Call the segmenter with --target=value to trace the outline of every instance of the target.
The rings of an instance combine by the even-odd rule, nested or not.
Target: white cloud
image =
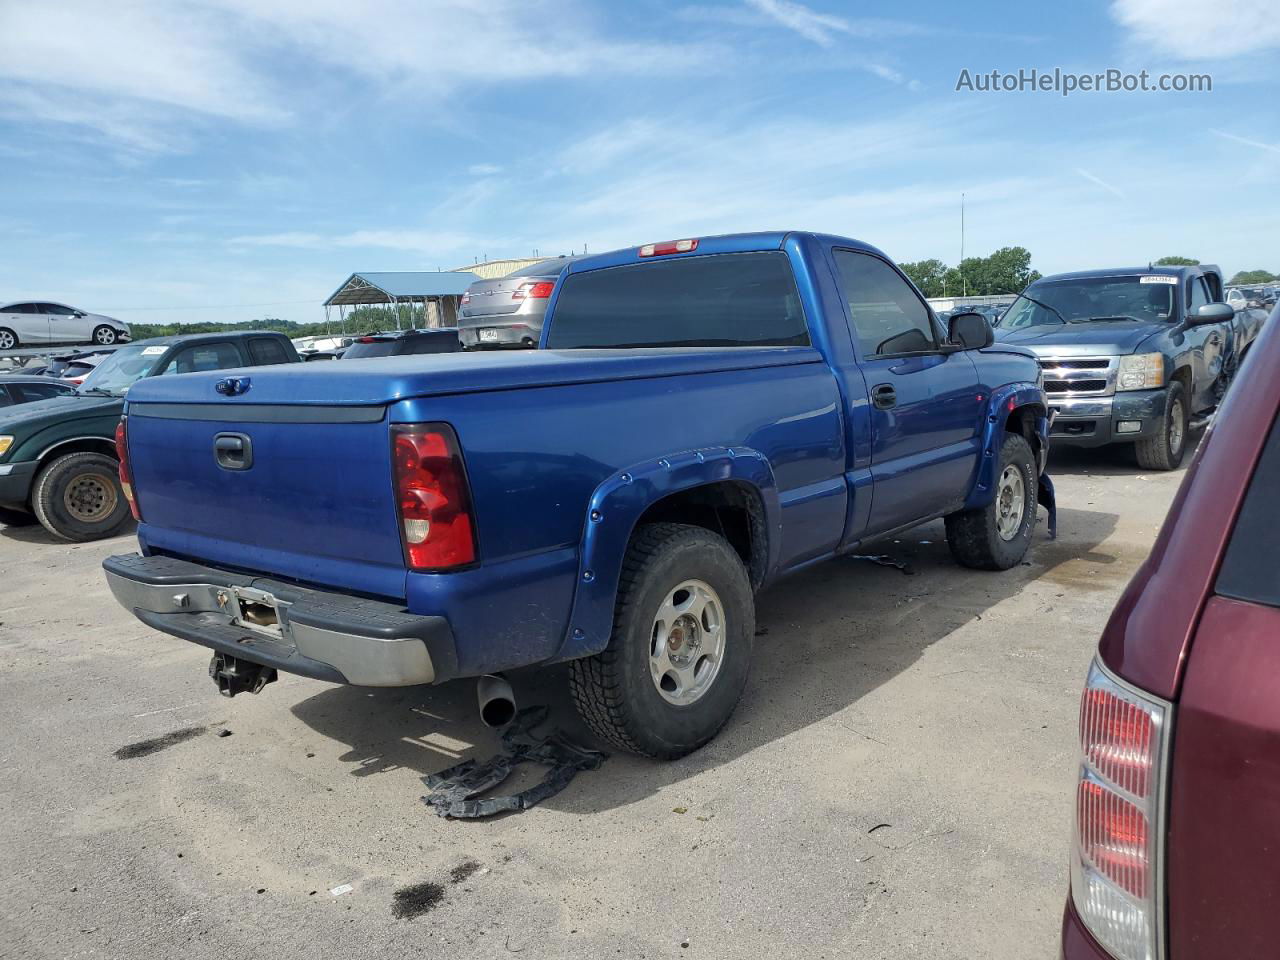
[[[1243,137],[1227,132],[1211,128],[1210,132],[1219,137],[1238,143],[1258,149],[1275,153],[1280,155],[1280,144],[1271,144]]]
[[[138,152],[183,150],[187,137],[175,132],[209,118],[257,125],[286,124],[299,115],[325,116],[342,109],[344,96],[367,103],[371,95],[404,99],[419,113],[446,105],[450,94],[475,85],[542,78],[684,72],[715,59],[721,53],[713,45],[678,42],[650,42],[608,35],[594,25],[591,17],[562,0],[372,0],[354,4],[343,0],[140,0],[130,3],[103,3],[98,0],[60,0],[56,3],[5,3],[0,18],[0,81],[10,88],[0,99],[6,115],[84,129]]]
[[[1111,17],[1132,32],[1132,41],[1157,53],[1187,60],[1219,59],[1280,48],[1280,14],[1274,0],[1217,0],[1213,4],[1199,0],[1114,0],[1111,6]]]
[[[482,163],[469,166],[467,170],[468,174],[475,176],[493,176],[503,171],[501,166],[489,163]]]
[[[1125,198],[1125,194],[1122,190],[1099,177],[1082,168],[1076,168],[1075,171],[1078,175],[1091,182],[1101,187],[1110,193],[1120,198]]]

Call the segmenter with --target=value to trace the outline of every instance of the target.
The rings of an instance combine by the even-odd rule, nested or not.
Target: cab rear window
[[[1268,440],[1252,479],[1229,543],[1217,581],[1216,592],[1223,596],[1254,603],[1280,607],[1280,538],[1277,534],[1275,521],[1277,506],[1280,502],[1280,417],[1271,427]]]
[[[788,257],[781,251],[750,253],[733,253],[659,260],[572,274],[565,279],[555,305],[547,342],[549,348],[729,347],[798,346],[811,342]]]

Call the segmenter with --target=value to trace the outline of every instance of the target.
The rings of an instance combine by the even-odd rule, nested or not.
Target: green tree
[[[901,269],[913,282],[927,298],[939,297],[944,296],[943,281],[947,268],[943,262],[937,259],[930,259],[917,262],[899,264]]]
[[[1229,282],[1231,284],[1255,284],[1272,282],[1280,279],[1280,275],[1272,274],[1267,270],[1255,270],[1241,271],[1234,275]]]
[[[1186,266],[1199,265],[1201,261],[1194,259],[1178,256],[1165,256],[1154,261],[1154,265],[1159,266]]]
[[[949,273],[947,277],[948,295],[962,295],[981,296],[1018,293],[1035,280],[1040,279],[1041,274],[1030,267],[1031,253],[1025,248],[1017,246],[1001,248],[986,257],[967,258],[961,263],[954,280],[958,285],[953,286],[953,279]]]

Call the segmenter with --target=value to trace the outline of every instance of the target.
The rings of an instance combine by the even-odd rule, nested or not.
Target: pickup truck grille
[[[1108,396],[1114,393],[1117,362],[1116,358],[1040,358],[1039,363],[1044,375],[1044,387],[1046,394],[1056,396]]]

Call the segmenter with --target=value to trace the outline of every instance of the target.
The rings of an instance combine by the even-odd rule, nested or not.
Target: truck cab
[[[1002,343],[1023,345],[1035,353],[1044,371],[1045,390],[1055,414],[1052,435],[1056,443],[1085,446],[1133,443],[1141,467],[1165,471],[1181,465],[1189,430],[1203,423],[1218,405],[1239,362],[1257,334],[1260,322],[1225,302],[1222,274],[1216,266],[1200,265],[1187,267],[1114,268],[1048,276],[1031,284],[1000,319],[995,333]]]

